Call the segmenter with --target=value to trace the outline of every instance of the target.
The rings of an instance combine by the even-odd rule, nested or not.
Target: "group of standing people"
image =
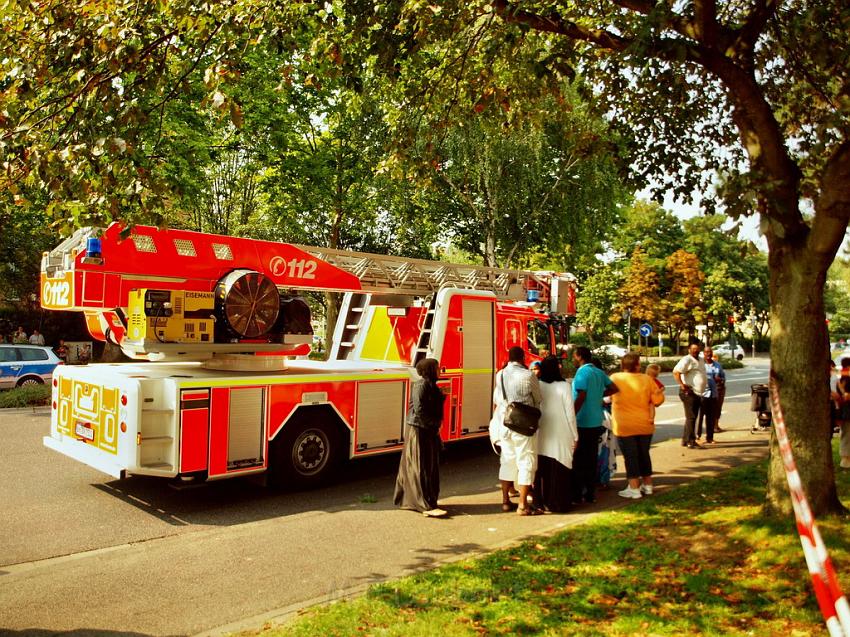
[[[715,444],[714,434],[723,431],[719,426],[719,419],[725,395],[726,374],[721,365],[714,357],[712,347],[705,347],[700,358],[701,343],[694,342],[689,345],[688,353],[679,360],[673,370],[673,377],[679,385],[679,397],[683,405],[685,414],[685,424],[683,429],[682,446],[694,449],[702,448],[698,438],[700,433],[697,427],[698,418],[705,424],[705,444]]]
[[[32,334],[28,336],[26,332],[22,326],[19,326],[16,331],[11,334],[8,338],[8,342],[15,344],[27,344],[43,346],[45,345],[45,339],[38,329],[34,329]]]
[[[845,357],[840,360],[841,368],[836,374],[832,372],[830,382],[830,394],[833,430],[837,427],[839,431],[839,442],[840,468],[850,469],[850,357]],[[830,436],[835,432],[831,431]]]
[[[544,357],[533,372],[526,364],[526,352],[519,346],[509,349],[507,365],[496,374],[493,400],[495,407],[490,426],[490,438],[500,457],[499,479],[502,497],[501,510],[525,516],[550,512],[565,512],[578,505],[595,502],[598,477],[597,461],[600,438],[605,431],[606,411],[603,400],[611,398],[611,425],[625,462],[628,486],[618,494],[627,498],[638,498],[652,493],[652,467],[649,449],[654,430],[655,407],[664,401],[664,387],[654,378],[641,372],[639,354],[629,353],[622,358],[622,371],[610,377],[592,363],[591,352],[587,347],[577,347],[572,354],[577,373],[571,383],[562,378],[560,360],[553,356]],[[424,359],[415,367],[420,378],[413,386],[405,428],[405,441],[394,494],[394,504],[403,508],[418,511],[429,517],[443,517],[448,513],[438,506],[440,437],[444,397],[437,385],[439,365],[435,359]],[[517,402],[539,412],[536,431],[529,435],[506,426],[506,414]]]
[[[16,331],[5,337],[0,333],[0,342],[7,342],[13,344],[26,344],[38,346],[45,346],[46,342],[44,336],[39,329],[34,329],[31,335],[28,335],[22,326],[19,326]],[[57,345],[53,349],[56,354],[63,363],[68,363],[69,349],[64,340],[60,339]]]

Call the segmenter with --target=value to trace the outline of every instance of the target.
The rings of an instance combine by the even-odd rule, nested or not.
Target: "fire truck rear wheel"
[[[275,487],[309,487],[321,485],[330,478],[343,459],[341,437],[336,427],[324,419],[309,422],[302,421],[289,423],[273,443],[270,458],[269,483]]]

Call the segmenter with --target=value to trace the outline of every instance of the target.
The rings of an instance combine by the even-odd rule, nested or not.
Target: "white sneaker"
[[[447,511],[439,508],[436,508],[424,511],[423,510],[423,515],[427,517],[444,517],[447,515]]]
[[[623,490],[618,492],[618,495],[625,498],[634,499],[638,499],[642,498],[641,489],[628,487]]]
[[[653,493],[653,486],[651,485],[641,485],[640,488],[640,492],[644,495],[652,495]]]

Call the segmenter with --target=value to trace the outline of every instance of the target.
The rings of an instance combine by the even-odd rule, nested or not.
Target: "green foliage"
[[[833,341],[836,335],[850,333],[850,261],[838,258],[829,270],[825,291],[825,310],[830,320],[829,329]]]
[[[508,127],[497,117],[484,113],[451,126],[442,141],[425,148],[433,148],[433,156],[423,155],[434,168],[430,178],[445,200],[445,216],[439,220],[460,248],[480,255],[485,263],[507,267],[533,259],[554,264],[554,268],[573,270],[577,259],[596,250],[617,218],[622,189],[610,150],[613,144],[604,124],[592,115],[569,87],[564,87],[558,102],[549,97],[526,105],[527,118]]]
[[[58,234],[51,230],[49,217],[42,211],[29,211],[20,206],[13,205],[0,196],[0,244],[3,248],[0,258],[0,302],[16,301],[20,306],[32,306],[31,297],[39,293],[39,280],[41,253],[55,246],[59,241]]]
[[[657,364],[661,368],[661,372],[667,373],[671,372],[680,359],[678,358],[653,358],[651,361],[647,360],[641,360],[641,367],[642,371],[646,371],[646,366],[651,363]],[[656,356],[657,354],[657,347],[656,349]]]
[[[717,324],[724,323],[729,316],[749,316],[752,312],[757,318],[757,329],[762,334],[769,316],[769,301],[767,257],[751,244],[738,240],[735,236],[736,228],[723,230],[724,218],[719,215],[690,218],[683,223],[686,236],[686,249],[696,255],[706,276],[702,291],[705,315]]]
[[[577,322],[588,330],[590,337],[597,342],[603,342],[618,327],[620,318],[614,310],[618,303],[618,288],[620,287],[621,275],[616,265],[599,263],[595,269],[581,282],[581,289],[577,297]]]
[[[0,408],[22,408],[30,406],[39,406],[49,404],[51,395],[51,387],[48,385],[35,385],[23,387],[14,388],[4,391],[0,391]]]
[[[625,209],[623,222],[612,239],[612,248],[623,258],[631,255],[635,247],[639,246],[654,269],[660,270],[668,256],[684,245],[685,233],[681,222],[677,217],[657,203],[637,200]]]
[[[659,357],[659,349],[657,345],[651,345],[649,346],[633,346],[632,351],[648,357]],[[671,347],[664,345],[661,349],[661,356],[672,356],[676,354]]]
[[[711,322],[711,332],[722,330],[730,316],[738,316],[738,327],[750,329],[751,323],[742,319],[754,313],[757,333],[763,337],[769,316],[768,272],[766,256],[749,243],[735,238],[735,229],[725,230],[724,218],[718,215],[698,217],[681,222],[658,205],[638,201],[626,209],[613,244],[620,251],[630,244],[639,247],[639,255],[628,260],[618,252],[611,263],[597,263],[582,282],[578,303],[579,322],[594,334],[599,331],[603,338],[617,327],[625,330],[620,320],[629,304],[638,308],[639,313],[633,313],[633,330],[639,321],[646,320],[653,324],[656,333],[666,331],[675,343],[683,333],[693,333],[696,323]],[[643,253],[646,245],[651,253]]]

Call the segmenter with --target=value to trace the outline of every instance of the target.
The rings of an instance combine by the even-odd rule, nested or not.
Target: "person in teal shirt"
[[[597,458],[599,438],[604,433],[603,420],[603,397],[616,393],[618,389],[606,374],[591,363],[592,356],[589,348],[581,346],[574,350],[573,361],[577,369],[572,388],[578,431],[578,441],[573,460],[573,504],[588,503],[595,503],[595,492],[597,484]]]

